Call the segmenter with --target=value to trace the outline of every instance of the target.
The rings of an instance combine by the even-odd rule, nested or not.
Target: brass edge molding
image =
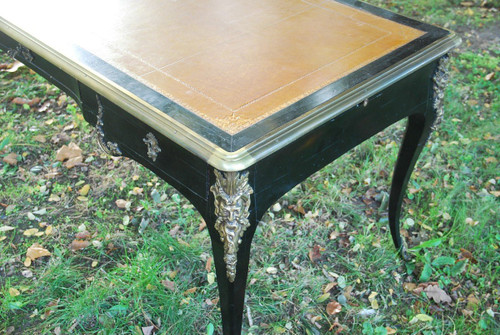
[[[237,254],[243,234],[250,225],[248,218],[251,201],[250,195],[254,192],[248,182],[248,172],[242,174],[238,172],[222,172],[215,169],[216,183],[210,187],[210,191],[214,194],[215,214],[217,218],[215,224],[215,229],[219,232],[221,241],[224,243],[224,260],[226,264],[226,272],[229,282],[234,282],[236,276]]]
[[[117,143],[105,140],[105,136],[103,128],[104,124],[103,119],[104,109],[99,95],[96,95],[96,97],[98,108],[96,127],[98,142],[102,150],[108,154],[112,156],[120,156],[123,154],[119,148]]]
[[[147,152],[148,157],[154,162],[155,162],[157,158],[159,153],[161,152],[161,148],[159,146],[158,141],[154,135],[150,131],[143,140],[143,141],[147,146],[148,151]]]
[[[34,52],[70,74],[78,80],[99,93],[143,122],[219,170],[226,171],[240,171],[245,169],[327,121],[339,115],[348,109],[404,77],[447,53],[461,43],[461,39],[452,33],[430,45],[371,79],[333,98],[299,118],[277,129],[265,137],[261,138],[234,152],[224,150],[161,111],[140,99],[108,79],[84,66],[80,63],[63,55],[6,21],[0,16],[0,30],[28,47]]]
[[[445,55],[439,60],[438,65],[434,73],[433,80],[433,107],[436,113],[436,118],[431,128],[435,131],[438,128],[442,121],[444,117],[444,91],[448,81],[449,77],[448,65],[450,60],[449,56]]]

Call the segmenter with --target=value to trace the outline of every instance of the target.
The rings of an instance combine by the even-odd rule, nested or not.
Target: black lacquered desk
[[[308,0],[274,0],[94,1],[79,2],[56,0],[46,2],[20,0],[3,4],[0,20],[0,47],[64,90],[79,103],[87,121],[96,127],[99,142],[109,154],[127,156],[144,165],[177,189],[189,199],[205,219],[211,237],[220,297],[224,334],[240,334],[251,243],[258,222],[270,206],[294,186],[344,153],[388,126],[404,118],[409,120],[394,173],[389,205],[389,225],[396,248],[404,258],[404,248],[399,231],[399,218],[404,191],[415,162],[430,133],[442,117],[442,92],[446,77],[446,53],[460,41],[453,33],[356,1]],[[19,7],[26,7],[44,21],[30,20]]]

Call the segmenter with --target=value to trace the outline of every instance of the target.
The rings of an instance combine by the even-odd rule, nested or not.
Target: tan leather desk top
[[[48,11],[46,2],[34,1],[32,11],[45,11],[43,22],[23,22],[23,28],[32,30],[33,35],[53,40],[50,45],[68,39],[228,133],[236,133],[346,75],[421,36],[423,32],[331,0],[210,0],[122,1],[112,0],[92,1],[56,1],[60,13],[68,12],[79,15],[58,16],[56,11]],[[1,15],[14,22],[25,19],[23,10]]]

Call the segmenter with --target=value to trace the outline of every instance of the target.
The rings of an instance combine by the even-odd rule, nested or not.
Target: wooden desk
[[[211,236],[220,296],[224,334],[240,334],[251,241],[260,218],[273,203],[294,186],[353,147],[402,118],[408,118],[408,125],[394,173],[390,198],[389,219],[392,236],[397,249],[404,255],[399,229],[399,214],[404,191],[415,162],[432,129],[442,116],[442,90],[445,80],[445,54],[459,42],[450,32],[356,1],[308,0],[272,0],[94,1],[79,2],[56,0],[47,2],[20,0],[3,4],[0,20],[0,46],[71,95],[80,105],[87,121],[96,126],[100,142],[110,154],[127,156],[146,166],[185,195],[204,217]],[[17,10],[21,5],[43,19],[43,23],[28,18],[26,12]]]

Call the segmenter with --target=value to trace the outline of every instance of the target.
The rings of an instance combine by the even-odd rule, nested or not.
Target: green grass
[[[387,199],[392,171],[405,125],[403,121],[378,134],[314,175],[288,193],[266,215],[256,232],[251,258],[244,328],[248,334],[332,334],[342,327],[342,334],[385,334],[393,328],[400,334],[497,334],[499,329],[500,264],[499,171],[500,149],[498,132],[500,48],[491,37],[499,23],[493,3],[430,0],[385,2],[374,0],[375,4],[458,31],[465,41],[452,55],[450,83],[445,92],[446,116],[439,130],[432,135],[415,169],[402,213],[402,229],[414,260],[405,264],[396,257],[387,226]],[[213,264],[207,269],[211,255],[209,235],[198,213],[178,192],[142,167],[127,159],[112,159],[97,150],[94,130],[85,123],[76,105],[61,92],[24,67],[14,73],[0,72],[0,224],[14,229],[0,232],[0,332],[15,334],[51,334],[60,329],[62,334],[143,334],[140,328],[155,325],[157,334],[208,334],[212,326],[220,333],[220,323]],[[84,165],[68,169],[54,159],[58,149],[72,141],[83,149]],[[451,303],[436,303],[423,292],[415,291],[416,285],[436,282],[452,299]],[[28,248],[37,242],[52,253],[50,257],[37,258],[29,267],[24,265]],[[78,232],[87,231],[90,246],[73,252],[70,247]],[[39,105],[15,105],[12,98],[42,99]],[[343,306],[339,314],[328,315],[325,307],[335,300]],[[19,163],[13,167],[1,161],[7,154],[16,153]],[[119,199],[130,201],[129,209],[119,209],[114,202]],[[317,246],[320,258],[312,262],[308,254]],[[29,228],[37,228],[43,235],[23,235]],[[84,197],[79,192],[86,183],[91,187]],[[13,61],[0,55],[0,64]],[[334,287],[324,292],[330,282]]]

